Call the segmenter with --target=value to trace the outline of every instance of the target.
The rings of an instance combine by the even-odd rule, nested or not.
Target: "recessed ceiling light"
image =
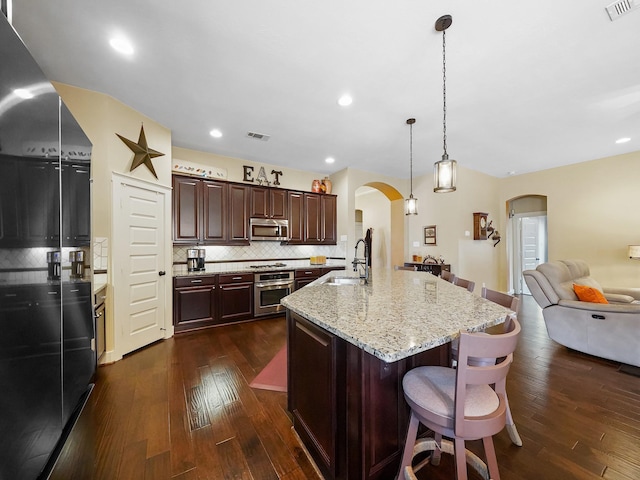
[[[23,99],[30,99],[34,97],[33,93],[25,89],[14,89],[14,94]]]
[[[347,106],[351,105],[353,101],[352,97],[348,94],[343,94],[338,100],[338,104],[341,106]]]
[[[628,137],[624,137],[619,139],[614,143],[619,144],[620,144],[628,142],[632,139]]]
[[[333,164],[335,161],[336,160],[332,157],[327,157],[325,160],[326,163],[329,164]]]
[[[215,138],[219,138],[222,137],[222,133],[221,131],[217,129],[214,129],[209,132],[211,136]]]
[[[109,42],[112,48],[121,53],[125,55],[131,55],[135,52],[132,45],[125,37],[113,37]]]

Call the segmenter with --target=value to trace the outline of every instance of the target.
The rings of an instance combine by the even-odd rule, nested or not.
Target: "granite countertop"
[[[373,269],[367,285],[328,285],[322,283],[329,277],[350,277],[357,274],[349,270],[342,272],[331,272],[282,299],[281,303],[289,309],[330,332],[388,363],[394,362],[449,342],[458,336],[460,330],[477,331],[502,323],[510,310],[428,273],[386,269]]]
[[[306,260],[286,260],[256,261],[210,263],[205,264],[206,271],[188,272],[186,264],[173,265],[173,276],[193,276],[232,273],[246,273],[263,272],[267,270],[252,268],[251,265],[272,265],[276,263],[282,263],[286,265],[278,267],[271,267],[267,271],[284,271],[309,268],[346,267],[346,261],[342,259],[327,259],[327,264],[311,264],[307,258]]]

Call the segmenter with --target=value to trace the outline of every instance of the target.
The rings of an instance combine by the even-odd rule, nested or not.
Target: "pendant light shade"
[[[443,152],[442,159],[434,164],[434,192],[439,193],[446,193],[456,191],[456,179],[457,161],[449,159],[447,151],[446,118],[447,109],[446,108],[446,52],[445,31],[452,23],[452,17],[449,15],[445,15],[436,20],[435,29],[442,32],[443,46],[443,140]]]
[[[456,160],[450,160],[446,154],[444,154],[442,159],[434,164],[434,192],[439,193],[446,193],[456,191],[456,176],[457,164]]]
[[[413,118],[409,118],[406,122],[410,127],[410,194],[409,198],[405,199],[405,215],[417,215],[417,203],[418,199],[413,197],[412,188],[412,132],[413,124],[417,121]]]

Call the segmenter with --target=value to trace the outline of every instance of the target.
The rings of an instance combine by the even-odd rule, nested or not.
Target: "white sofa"
[[[587,263],[581,260],[566,260],[543,263],[534,270],[528,270],[523,272],[526,283],[535,299],[541,308],[549,337],[562,345],[581,352],[635,366],[640,366],[640,288],[603,288],[591,277]],[[585,302],[579,300],[573,289],[573,284],[585,285],[599,289],[610,303],[606,304]]]

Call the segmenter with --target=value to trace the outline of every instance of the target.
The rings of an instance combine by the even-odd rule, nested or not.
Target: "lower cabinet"
[[[174,312],[173,316],[174,328],[176,333],[194,330],[253,318],[253,273],[249,274],[239,274],[199,275],[174,278]]]
[[[295,291],[314,281],[319,278],[322,274],[322,270],[319,266],[318,268],[299,269],[295,271]]]
[[[297,269],[295,272],[295,291],[314,281],[327,273],[331,271],[338,270],[345,270],[345,267],[341,266],[335,266],[331,267],[313,267],[306,269]]]
[[[174,328],[176,333],[191,330],[207,327],[219,323],[217,310],[218,305],[217,296],[217,275],[198,275],[200,276],[182,277],[174,277]]]
[[[225,274],[219,275],[220,295],[220,319],[222,323],[225,323],[253,318],[253,308],[254,276],[253,272],[248,274]]]

